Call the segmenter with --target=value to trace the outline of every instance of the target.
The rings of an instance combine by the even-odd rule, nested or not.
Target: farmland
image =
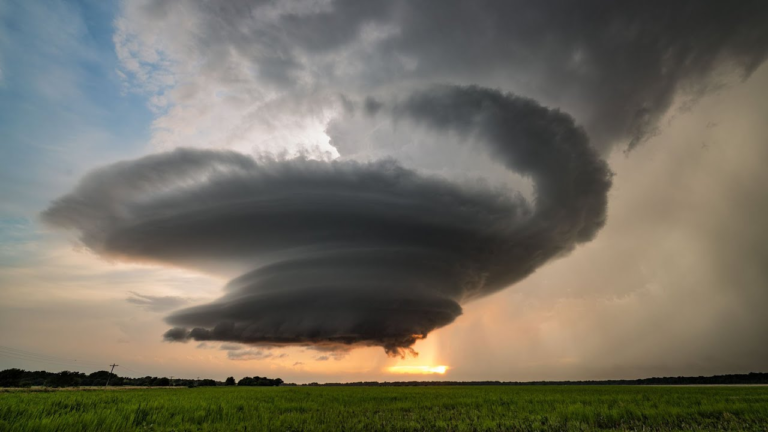
[[[430,430],[479,431],[684,430],[731,430],[768,431],[768,387],[542,386],[467,386],[463,387],[292,387],[250,388],[226,387],[183,389],[130,389],[115,391],[12,391],[0,393],[0,431],[340,431],[426,431]]]

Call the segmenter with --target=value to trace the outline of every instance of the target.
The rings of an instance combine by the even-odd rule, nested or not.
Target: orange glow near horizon
[[[406,374],[445,374],[449,366],[440,365],[438,366],[393,366],[388,368],[389,373]]]

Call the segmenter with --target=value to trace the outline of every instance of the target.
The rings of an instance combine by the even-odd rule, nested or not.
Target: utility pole
[[[171,376],[170,379],[170,384],[173,388],[173,380],[174,376]]]
[[[106,381],[105,388],[108,386],[109,382],[110,379],[115,367],[120,366],[116,364],[112,364],[111,367],[110,373],[108,376],[107,383]]]

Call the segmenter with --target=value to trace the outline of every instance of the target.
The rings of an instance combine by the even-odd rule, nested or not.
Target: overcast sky
[[[142,0],[112,1],[9,1],[0,3],[0,368],[94,371],[116,361],[127,376],[278,376],[289,382],[425,379],[476,380],[596,379],[739,373],[768,370],[768,174],[763,166],[768,158],[768,2],[470,1],[243,0],[224,2]],[[448,366],[445,375],[397,375],[390,366]]]

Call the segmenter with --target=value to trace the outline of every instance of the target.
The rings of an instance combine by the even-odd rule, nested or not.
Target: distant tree
[[[245,377],[238,381],[238,386],[278,386],[282,384],[283,380],[279,378],[271,379],[264,377],[254,376],[256,377]]]
[[[232,386],[236,385],[236,383],[234,377],[231,377],[231,376],[226,379],[225,384],[227,386]]]
[[[20,369],[9,369],[0,371],[0,387],[19,387],[25,372]]]
[[[130,380],[130,385],[139,386],[151,386],[154,379],[151,377],[139,377],[141,378],[137,378]]]
[[[152,386],[170,386],[170,382],[169,378],[165,377],[160,377],[162,378],[157,378],[152,382]]]
[[[62,372],[51,375],[46,381],[46,386],[53,387],[75,387],[79,386],[81,377],[86,377],[82,373],[66,371],[62,371]]]
[[[117,378],[117,375],[104,370],[94,372],[88,375],[88,378],[93,379],[100,379],[105,381],[109,378],[112,379]]]
[[[201,386],[216,386],[217,384],[215,380],[211,379],[204,379],[200,381],[198,385]]]
[[[41,386],[45,385],[45,380],[46,379],[37,377],[33,377],[29,378],[26,378],[21,380],[19,387],[34,387]]]

